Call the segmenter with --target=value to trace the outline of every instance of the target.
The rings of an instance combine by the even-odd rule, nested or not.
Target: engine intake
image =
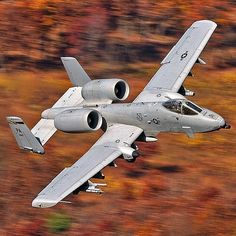
[[[82,95],[85,100],[108,100],[117,101],[124,100],[128,97],[129,93],[129,87],[127,83],[123,80],[119,79],[105,79],[107,80],[101,79],[103,80],[93,80],[84,85],[82,89]]]
[[[55,127],[59,130],[70,133],[90,132],[95,131],[101,128],[102,124],[102,117],[100,113],[94,110],[90,109],[79,109],[75,110],[68,110],[61,113],[55,117],[54,122]]]

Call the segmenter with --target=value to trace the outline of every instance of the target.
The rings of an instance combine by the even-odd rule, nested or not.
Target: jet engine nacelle
[[[129,93],[129,87],[127,83],[123,80],[119,79],[103,79],[101,80],[93,80],[84,85],[82,89],[82,95],[85,100],[108,100],[117,101],[124,100],[128,97]]]
[[[90,109],[78,109],[76,110],[68,110],[57,115],[54,120],[54,124],[57,129],[63,131],[63,132],[74,133],[90,132],[95,131],[101,128],[102,124],[102,117],[100,113],[94,110]]]

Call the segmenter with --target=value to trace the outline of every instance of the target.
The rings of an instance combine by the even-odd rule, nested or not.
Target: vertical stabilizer
[[[14,136],[17,142],[18,146],[22,149],[36,153],[40,154],[44,154],[44,149],[41,144],[40,142],[32,133],[21,118],[12,116],[11,117],[7,117],[7,120]]]
[[[77,86],[82,87],[91,80],[87,73],[86,73],[82,67],[76,59],[72,57],[61,57],[62,62],[65,68],[69,78],[73,85]]]

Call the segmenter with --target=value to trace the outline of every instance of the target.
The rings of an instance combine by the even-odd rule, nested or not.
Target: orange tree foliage
[[[214,48],[220,48],[216,54],[219,59],[214,61],[218,66],[227,67],[235,65],[234,47],[235,37],[235,1],[215,1],[211,0],[205,1],[149,1],[145,0],[131,1],[124,0],[120,1],[79,1],[75,0],[69,1],[58,0],[50,1],[45,0],[31,1],[14,0],[16,1],[0,1],[0,8],[1,17],[0,26],[0,44],[2,49],[0,55],[0,61],[2,68],[7,69],[32,69],[36,67],[45,68],[59,68],[59,56],[74,56],[85,62],[105,60],[126,63],[132,61],[142,61],[159,60],[176,41],[190,24],[195,20],[204,19],[214,20],[219,25],[215,35]],[[218,56],[224,49],[228,50],[223,59]]]
[[[0,81],[0,176],[1,182],[0,205],[0,235],[53,235],[52,228],[61,227],[55,216],[63,215],[69,222],[59,235],[234,235],[236,231],[236,195],[235,188],[236,172],[235,155],[236,151],[235,140],[236,133],[234,128],[207,134],[198,134],[195,139],[189,139],[183,135],[163,134],[158,135],[159,141],[155,144],[138,143],[142,155],[133,165],[122,160],[117,160],[118,168],[108,168],[104,170],[108,187],[104,188],[105,194],[101,196],[82,193],[78,196],[71,196],[67,198],[73,204],[58,204],[55,208],[41,210],[32,208],[31,202],[39,191],[46,186],[59,171],[75,162],[97,139],[101,133],[68,135],[57,132],[51,141],[47,142],[45,156],[38,156],[18,150],[4,117],[12,114],[22,116],[30,127],[36,123],[42,110],[52,105],[70,85],[65,73],[58,70],[45,71],[50,68],[61,69],[59,56],[77,56],[92,78],[120,77],[125,79],[132,86],[130,100],[134,98],[156,71],[158,63],[190,24],[197,19],[212,19],[218,23],[218,27],[202,56],[209,64],[205,66],[194,66],[195,78],[186,80],[186,87],[196,92],[196,97],[191,98],[200,105],[218,112],[228,120],[232,127],[236,126],[235,111],[236,72],[235,68],[235,1],[202,0],[196,1],[150,1],[146,0],[134,1],[59,1],[0,1],[1,20],[0,25],[0,42],[1,46],[0,57],[1,66]],[[48,224],[53,218],[53,225]],[[25,71],[18,72],[13,69]]]

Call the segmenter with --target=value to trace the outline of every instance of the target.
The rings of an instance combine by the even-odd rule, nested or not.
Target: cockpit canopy
[[[202,109],[200,107],[193,103],[187,100],[181,99],[172,99],[163,103],[162,105],[169,110],[173,112],[178,113],[185,115],[197,115],[197,114],[202,112]]]

